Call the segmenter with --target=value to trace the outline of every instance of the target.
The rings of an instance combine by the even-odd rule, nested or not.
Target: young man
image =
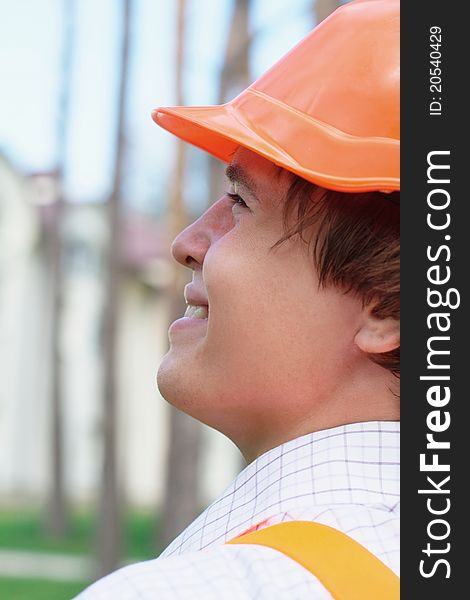
[[[267,531],[272,524],[305,521],[323,524],[348,535],[396,573],[398,569],[399,535],[399,410],[398,389],[399,355],[399,3],[395,0],[356,0],[335,12],[253,85],[227,105],[216,107],[177,107],[156,110],[154,120],[172,132],[227,162],[228,192],[176,238],[172,248],[175,259],[193,271],[193,280],[185,289],[187,313],[169,327],[170,349],[159,367],[158,386],[169,403],[226,434],[237,444],[249,464],[230,487],[155,560],[122,569],[89,588],[81,598],[219,598],[240,599],[367,597],[356,590],[354,580],[376,579],[375,566],[356,573],[356,556],[364,549],[357,545],[344,554],[353,566],[338,562],[342,547],[334,542],[329,575],[320,569],[327,543],[315,552],[322,534],[307,547],[308,560],[299,559],[295,542],[293,553],[262,542],[226,544],[248,531]],[[335,578],[351,579],[351,592],[337,593]],[[388,598],[388,582],[381,592],[370,597]]]

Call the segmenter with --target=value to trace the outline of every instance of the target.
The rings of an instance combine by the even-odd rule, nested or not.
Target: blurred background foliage
[[[188,275],[169,260],[170,240],[224,191],[223,166],[202,153],[179,142],[153,124],[149,112],[158,105],[223,103],[236,95],[339,5],[331,0],[31,0],[0,0],[0,75],[2,83],[0,109],[0,598],[50,600],[71,597],[88,583],[127,562],[155,557],[224,487],[243,466],[239,453],[227,439],[167,406],[154,385],[158,362],[167,349],[167,325],[184,311],[182,288]]]

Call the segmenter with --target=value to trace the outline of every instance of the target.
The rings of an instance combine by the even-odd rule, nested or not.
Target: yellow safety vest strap
[[[315,575],[336,600],[397,600],[400,596],[399,579],[392,570],[360,544],[342,532],[322,524],[304,521],[290,521],[267,527],[241,536],[227,542],[229,544],[252,544],[266,546],[279,551],[294,560]]]

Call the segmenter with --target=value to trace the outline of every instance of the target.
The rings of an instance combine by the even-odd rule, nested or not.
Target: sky
[[[74,202],[101,201],[109,194],[115,143],[116,109],[121,23],[121,0],[4,0],[0,0],[0,79],[2,86],[0,97],[0,151],[20,170],[25,173],[52,170],[58,163],[57,125],[59,81],[64,39],[64,4],[73,1],[75,15],[73,64],[70,71],[71,103],[67,134],[68,142],[64,158],[67,196]],[[134,0],[132,6],[132,30],[130,80],[126,121],[127,154],[126,169],[126,191],[136,208],[145,210],[163,190],[171,173],[174,142],[170,135],[153,124],[149,114],[154,107],[174,103],[174,53],[177,0]],[[217,96],[217,74],[220,67],[234,0],[187,0],[187,45],[185,75],[185,104],[214,104]],[[311,0],[253,0],[251,25],[258,34],[252,50],[252,74],[254,79],[270,66],[312,28]]]

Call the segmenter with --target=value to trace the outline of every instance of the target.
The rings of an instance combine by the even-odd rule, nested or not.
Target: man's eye
[[[244,207],[248,208],[247,204],[245,202],[238,194],[234,193],[227,192],[227,196],[229,196],[234,202],[234,204],[236,204],[242,207]]]

